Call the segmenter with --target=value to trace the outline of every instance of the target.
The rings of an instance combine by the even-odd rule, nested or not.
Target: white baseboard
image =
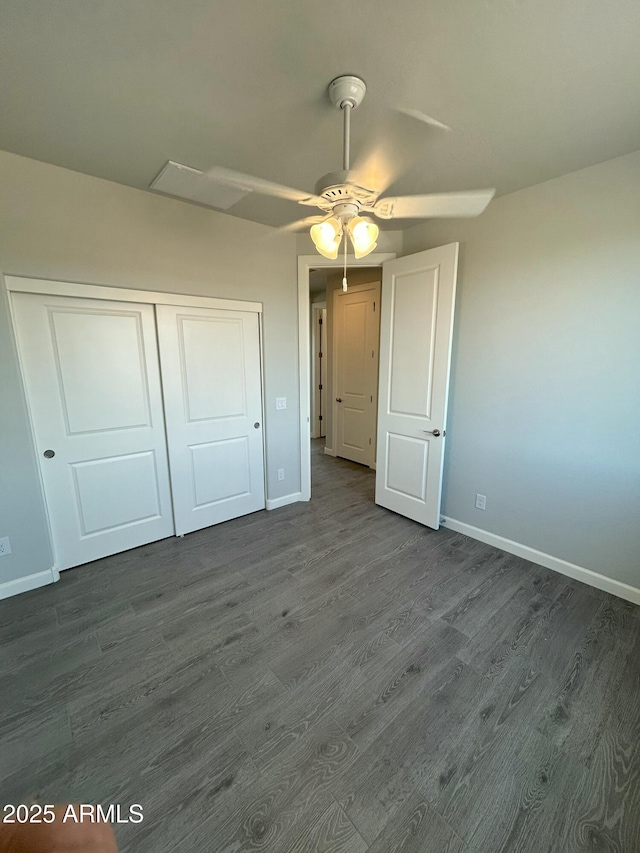
[[[302,500],[302,492],[295,492],[272,500],[266,499],[266,510],[272,510],[297,502]]]
[[[60,576],[57,569],[53,568],[52,569],[32,574],[0,584],[0,600],[50,584],[59,580]]]
[[[585,568],[484,530],[460,521],[444,516],[440,522],[447,528],[463,534],[538,564],[596,588],[615,595],[636,604],[640,604],[640,589]]]
[[[330,456],[332,457],[336,457],[336,452],[332,449],[326,446],[325,445],[324,452],[325,454]]]

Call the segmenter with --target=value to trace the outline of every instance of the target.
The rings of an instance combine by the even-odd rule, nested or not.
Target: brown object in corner
[[[53,823],[0,823],[0,853],[119,853],[116,840],[110,824],[103,821],[78,823],[74,821],[62,822],[68,804],[61,804],[54,807],[56,818]]]

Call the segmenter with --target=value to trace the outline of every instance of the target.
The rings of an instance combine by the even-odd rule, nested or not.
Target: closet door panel
[[[23,293],[13,293],[12,300],[18,346],[35,436],[36,451],[42,475],[57,568],[65,569],[172,535],[174,531],[153,305]]]
[[[261,379],[258,314],[248,312],[160,305],[156,306],[176,533],[183,534],[261,509],[265,507]]]

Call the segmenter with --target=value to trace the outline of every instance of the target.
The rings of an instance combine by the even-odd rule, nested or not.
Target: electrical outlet
[[[280,468],[279,470],[278,468],[277,475],[278,481],[283,481],[285,478],[285,472],[284,468]]]
[[[0,556],[8,555],[12,553],[10,543],[9,537],[0,537]]]
[[[281,398],[276,398],[276,409],[279,410],[283,410],[287,408],[287,401],[286,397],[279,397]]]
[[[476,494],[475,507],[480,510],[486,510],[486,496],[481,494]]]

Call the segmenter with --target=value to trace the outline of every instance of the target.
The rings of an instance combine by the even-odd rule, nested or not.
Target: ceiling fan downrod
[[[341,75],[330,82],[328,89],[329,97],[334,106],[340,108],[343,112],[343,171],[348,172],[350,168],[350,118],[351,110],[359,106],[362,102],[366,93],[366,85],[362,79],[353,75]]]
[[[350,168],[350,115],[353,108],[352,104],[349,102],[345,102],[341,108],[343,112],[343,170],[348,172]]]

